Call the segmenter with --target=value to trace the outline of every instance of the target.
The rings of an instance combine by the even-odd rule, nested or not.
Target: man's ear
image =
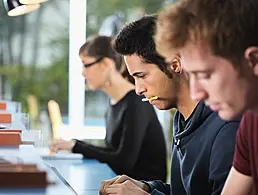
[[[258,76],[258,47],[248,47],[245,52],[244,57],[245,55],[245,58],[248,62],[249,67],[252,69],[254,75],[257,76]]]
[[[177,74],[181,74],[182,72],[182,67],[181,58],[177,56],[176,56],[174,60],[173,59],[172,63],[169,64],[170,68],[171,71],[177,73]]]

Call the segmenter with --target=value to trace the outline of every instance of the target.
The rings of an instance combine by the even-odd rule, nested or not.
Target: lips
[[[221,107],[220,104],[213,104],[211,105],[208,106],[214,111],[216,111],[220,110]]]
[[[155,100],[149,100],[150,105],[151,104],[154,104]]]

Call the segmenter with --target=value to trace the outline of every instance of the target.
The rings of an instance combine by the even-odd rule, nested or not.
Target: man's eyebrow
[[[138,76],[143,73],[141,72],[136,72],[131,75],[133,76]]]
[[[185,71],[192,74],[204,73],[208,73],[212,71],[210,70],[195,70],[191,71],[192,70],[189,71]]]
[[[141,58],[140,60],[142,64],[144,64],[149,63],[145,60],[147,59]]]
[[[206,73],[210,71],[205,70],[194,70],[196,71],[191,71],[191,73]]]

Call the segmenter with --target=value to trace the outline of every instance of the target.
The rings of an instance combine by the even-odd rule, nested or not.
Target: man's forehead
[[[146,65],[146,64],[142,58],[136,55],[126,55],[125,57],[124,55],[124,60],[128,68],[133,69],[146,69],[150,66]]]
[[[181,50],[180,55],[181,53],[181,57],[183,69],[187,71],[187,72],[202,71],[206,71],[204,70],[211,68],[209,67],[211,64],[211,53],[206,50],[204,49],[206,48],[196,45],[190,45],[190,44],[188,45],[182,49]]]
[[[187,54],[186,56],[181,59],[183,59],[182,62],[182,66],[185,71],[190,72],[202,72],[210,68],[208,64],[210,63],[203,61],[205,60],[199,59],[194,59],[188,58]]]
[[[143,58],[135,54],[130,54],[132,55],[124,55],[124,59],[126,63],[132,62],[143,63],[144,63],[144,62]]]

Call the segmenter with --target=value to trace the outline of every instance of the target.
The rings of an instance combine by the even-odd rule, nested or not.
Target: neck
[[[198,102],[195,101],[191,99],[190,90],[189,85],[185,82],[183,82],[180,88],[183,89],[179,94],[177,108],[182,115],[183,115],[185,120],[187,120],[190,116],[194,110],[198,103]]]
[[[106,86],[102,89],[111,99],[111,104],[113,104],[113,105],[120,101],[128,92],[135,89],[135,86],[128,81],[124,78],[122,77],[120,73],[114,73],[114,75],[112,75],[110,82],[111,82],[110,86]]]

